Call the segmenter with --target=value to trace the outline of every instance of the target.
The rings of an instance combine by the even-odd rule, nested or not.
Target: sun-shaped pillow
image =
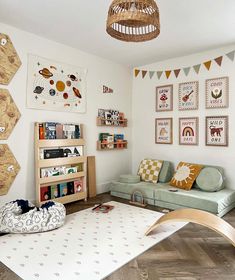
[[[182,189],[189,190],[191,189],[193,184],[195,180],[199,174],[203,166],[201,165],[193,164],[182,162],[180,162],[177,167],[177,169],[174,175],[171,180],[170,185],[173,186],[177,187]]]

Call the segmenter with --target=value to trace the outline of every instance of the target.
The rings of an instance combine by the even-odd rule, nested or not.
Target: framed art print
[[[35,109],[59,111],[82,113],[86,113],[86,74],[87,70],[76,66],[69,65],[33,55],[28,55],[28,70],[27,93],[27,107]]]
[[[198,109],[198,89],[199,85],[198,81],[194,81],[192,82],[180,83],[179,86],[179,110],[194,110]]]
[[[206,145],[209,146],[228,146],[228,116],[208,116],[210,117],[206,117]]]
[[[179,144],[182,145],[198,145],[198,118],[196,117],[191,117],[189,118],[179,118]]]
[[[173,142],[172,124],[173,120],[172,118],[156,118],[155,121],[155,143],[158,144],[172,144]]]
[[[221,78],[207,79],[206,82],[206,107],[207,109],[216,108],[224,108],[228,107],[229,97],[228,99],[229,91],[229,78],[227,77],[219,77]]]
[[[167,111],[172,111],[173,109],[173,86],[172,84],[170,85],[160,86],[156,88],[156,112]]]

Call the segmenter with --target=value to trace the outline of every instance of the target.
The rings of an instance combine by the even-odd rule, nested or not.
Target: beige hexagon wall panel
[[[8,85],[11,80],[21,65],[21,62],[19,57],[17,53],[9,36],[5,34],[0,33],[0,84],[7,85]]]
[[[20,169],[20,167],[17,161],[9,148],[7,144],[0,144],[0,195],[4,195],[7,194]]]
[[[4,140],[8,139],[8,138],[15,126],[19,119],[21,115],[8,90],[6,89],[0,89],[0,140]]]

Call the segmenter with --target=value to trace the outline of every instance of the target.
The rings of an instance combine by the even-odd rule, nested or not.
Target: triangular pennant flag
[[[137,77],[140,72],[140,70],[136,69],[135,69],[134,73],[135,71],[135,77]]]
[[[234,51],[227,53],[226,56],[232,61],[234,61],[235,51],[234,49]]]
[[[188,76],[189,72],[191,67],[185,67],[187,68],[183,68],[185,75]]]
[[[196,73],[197,74],[198,74],[200,70],[201,64],[196,64],[198,65],[194,65],[193,68]]]
[[[212,60],[211,62],[211,60],[209,61],[204,62],[204,64],[208,71],[210,70]]]
[[[179,72],[180,74],[181,69],[175,69],[174,72],[176,78],[178,78]]]
[[[223,56],[219,56],[221,57],[218,57],[214,59],[216,63],[220,66],[221,66],[223,58]]]
[[[155,72],[155,71],[149,71],[149,76],[151,80],[153,76]]]
[[[166,70],[165,72],[167,79],[168,79],[172,71],[170,70]]]
[[[157,75],[158,79],[160,79],[163,73],[163,71],[157,71]]]
[[[147,71],[146,70],[142,70],[142,78],[144,79],[147,73]]]

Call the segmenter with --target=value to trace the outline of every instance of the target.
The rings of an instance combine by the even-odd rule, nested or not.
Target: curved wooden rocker
[[[164,215],[160,218],[146,231],[145,235],[147,235],[162,224],[176,222],[190,222],[194,223],[210,228],[224,237],[235,247],[235,229],[228,223],[222,219],[213,214],[201,210],[193,209],[179,209],[168,213]]]

